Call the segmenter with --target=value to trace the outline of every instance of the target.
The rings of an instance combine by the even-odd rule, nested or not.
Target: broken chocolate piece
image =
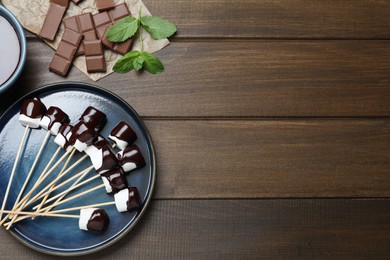
[[[77,16],[74,16],[70,17],[63,19],[64,27],[67,28],[68,28],[81,34],[81,29],[80,31],[79,25],[77,20]],[[84,50],[84,44],[81,42],[78,49],[77,48],[76,56],[84,55],[85,51]]]
[[[130,15],[130,12],[126,4],[127,3],[123,3],[116,6],[112,9],[108,11],[108,13],[112,21],[116,21],[120,19]]]
[[[68,28],[66,28],[60,43],[49,66],[49,70],[65,77],[69,71],[70,66],[75,56],[77,50],[81,42],[82,38],[81,34]]]
[[[101,40],[93,40],[91,41],[84,41],[85,52],[86,58],[87,71],[90,73],[99,72],[105,72],[106,70],[106,63],[104,58],[104,54]]]
[[[114,0],[96,0],[96,6],[99,11],[104,11],[114,8],[115,6]]]
[[[123,3],[114,7],[114,8],[109,11],[103,12],[93,15],[94,22],[96,27],[96,31],[98,36],[101,40],[104,46],[113,51],[122,55],[123,55],[130,51],[132,46],[133,40],[129,39],[121,43],[114,43],[108,40],[106,36],[106,32],[108,28],[112,26],[114,22],[131,14],[126,4],[127,3]]]
[[[63,17],[68,6],[69,2],[68,0],[51,0],[49,8],[44,21],[43,25],[39,34],[39,36],[50,41],[53,41],[55,37],[62,20]]]

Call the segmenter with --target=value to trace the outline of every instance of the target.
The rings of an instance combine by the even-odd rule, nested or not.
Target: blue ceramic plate
[[[69,115],[72,125],[76,122],[86,107],[92,106],[104,112],[107,116],[107,122],[101,133],[106,139],[114,126],[122,120],[128,123],[138,135],[136,142],[145,158],[146,166],[129,173],[127,177],[129,185],[138,187],[142,200],[142,209],[133,213],[121,213],[117,212],[115,205],[103,206],[110,218],[110,224],[106,232],[100,234],[83,231],[78,228],[78,219],[47,217],[38,217],[33,220],[27,219],[16,223],[10,231],[20,241],[28,246],[45,253],[57,255],[80,255],[94,252],[113,244],[131,230],[143,214],[150,201],[155,179],[155,158],[152,143],[146,128],[135,111],[120,98],[107,91],[90,85],[70,82],[50,85],[35,91],[13,104],[5,113],[0,120],[0,195],[3,199],[19,144],[25,129],[19,122],[18,118],[21,105],[24,99],[38,96],[47,107],[52,106],[58,106]],[[34,129],[29,132],[26,145],[19,161],[5,209],[11,209],[45,135],[45,131],[41,129]],[[57,207],[57,209],[88,205],[104,202],[114,201],[113,196],[106,193],[104,188],[91,192],[91,193]],[[51,136],[45,148],[27,189],[29,190],[58,147],[53,141],[55,137]],[[70,193],[68,197],[95,186],[102,184],[102,179],[98,178]],[[91,162],[88,157],[68,175],[74,174],[90,166]],[[84,154],[76,152],[70,162],[74,162]],[[80,214],[76,210],[66,214]],[[87,177],[92,177],[95,173],[91,171]],[[60,170],[62,162],[56,171]],[[48,185],[48,181],[41,185]],[[61,149],[60,156],[64,153]]]

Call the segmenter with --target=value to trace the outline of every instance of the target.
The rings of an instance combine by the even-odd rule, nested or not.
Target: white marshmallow
[[[50,122],[51,122],[49,117],[44,115],[40,121],[40,125],[44,130],[48,131]],[[55,122],[50,129],[50,133],[53,135],[57,135],[62,124],[59,122]]]
[[[85,150],[85,151],[89,156],[93,166],[94,166],[95,170],[97,170],[101,168],[103,163],[103,156],[102,149],[97,149],[95,146],[91,145],[93,146],[88,146]]]
[[[121,190],[117,193],[114,195],[115,203],[116,207],[119,212],[126,212],[127,210],[127,204],[129,196],[129,191],[127,188]]]
[[[77,139],[76,140],[74,144],[74,148],[76,148],[79,152],[83,152],[88,146],[87,144],[82,142]]]
[[[132,171],[133,170],[137,168],[137,165],[134,163],[128,162],[126,163],[121,165],[122,169],[126,172]]]
[[[52,126],[50,130],[50,133],[53,135],[57,135],[59,133],[60,127],[63,125],[59,122],[55,122]]]
[[[128,145],[128,142],[121,140],[114,136],[110,135],[107,137],[114,142],[121,150],[125,149]]]
[[[43,116],[40,121],[40,125],[43,129],[47,131],[49,127],[50,122],[51,122],[49,117],[45,116]]]
[[[21,114],[19,115],[19,119],[20,123],[24,126],[28,126],[27,125],[31,128],[38,128],[40,127],[40,123],[41,119],[39,118],[31,118],[25,115]]]
[[[85,230],[88,231],[87,225],[94,211],[98,209],[96,208],[85,208],[87,209],[82,209],[80,210],[79,227],[81,230]]]
[[[106,192],[108,193],[112,193],[112,188],[109,181],[106,177],[102,176],[101,177],[103,182],[105,186]]]
[[[65,137],[61,134],[59,134],[55,137],[54,142],[62,148],[64,148],[65,145],[67,141]]]

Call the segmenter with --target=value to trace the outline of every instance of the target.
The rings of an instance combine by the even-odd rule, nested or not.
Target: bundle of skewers
[[[0,225],[8,229],[20,221],[30,221],[38,217],[57,217],[78,219],[79,229],[89,231],[104,232],[109,226],[109,217],[104,208],[114,205],[118,212],[132,212],[140,210],[142,203],[137,187],[129,186],[125,175],[146,165],[144,158],[138,146],[132,143],[138,138],[133,129],[124,121],[119,122],[112,130],[108,137],[109,142],[100,133],[106,122],[107,118],[105,114],[92,106],[85,109],[78,121],[72,126],[68,115],[58,107],[51,106],[47,109],[39,98],[32,98],[24,101],[20,110],[19,121],[25,128],[12,168],[0,211]],[[47,132],[41,143],[40,147],[32,164],[27,174],[17,171],[22,151],[26,145],[27,135],[33,129],[42,129]],[[56,208],[61,205],[75,200],[93,192],[102,192],[102,189],[113,197],[112,201],[58,209]],[[54,142],[58,147],[51,157],[47,164],[41,172],[35,170],[51,135],[54,136]],[[11,202],[7,203],[11,186],[17,174],[18,179],[26,175],[23,185],[20,189],[10,209],[5,209]],[[81,191],[77,189],[100,178],[102,183],[86,190]],[[88,158],[90,159],[90,166],[80,171],[76,170],[78,165]],[[76,152],[86,153],[76,161],[72,163],[72,158]],[[29,182],[33,174],[37,174],[34,183]],[[96,172],[91,177],[87,177],[92,171]],[[76,211],[80,214],[68,214]],[[69,193],[77,193],[68,197]],[[62,150],[62,156],[58,156]]]

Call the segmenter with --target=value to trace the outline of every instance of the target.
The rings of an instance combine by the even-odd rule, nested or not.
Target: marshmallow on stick
[[[137,138],[137,136],[133,129],[126,123],[122,121],[118,123],[118,125],[113,128],[108,138],[110,140],[114,143],[115,143],[117,147],[121,150],[123,150],[130,144],[134,143],[134,142]]]
[[[142,201],[137,188],[135,187],[128,187],[121,190],[114,195],[114,201],[108,202],[99,203],[90,205],[68,208],[56,210],[49,212],[56,214],[63,212],[68,212],[87,208],[114,205],[116,205],[117,210],[120,212],[132,212],[136,211],[140,209],[142,205]],[[49,207],[41,209],[39,212],[35,212],[34,214],[39,215],[46,211]],[[15,223],[27,218],[29,218],[25,216],[19,218],[13,223]],[[8,228],[11,227],[8,222],[4,225]],[[90,191],[84,191],[81,195],[88,193]],[[72,200],[70,197],[67,201]],[[66,202],[64,200],[62,203]]]
[[[118,153],[117,156],[119,160],[121,166],[126,173],[127,173],[136,169],[143,168],[146,164],[145,160],[138,146],[136,145],[130,145],[123,150]]]
[[[56,217],[71,218],[75,218],[79,219],[78,227],[82,230],[96,232],[102,232],[106,231],[108,227],[110,222],[109,217],[104,209],[94,208],[86,208],[80,210],[80,215],[61,214],[49,212],[42,212],[40,213],[24,211],[3,211],[3,213],[7,213],[19,215],[34,216],[32,217],[39,216]],[[7,223],[7,229],[12,225]]]
[[[70,123],[69,116],[58,107],[51,106],[47,110],[44,115],[43,115],[39,124],[42,128],[47,131],[47,133],[44,139],[41,144],[41,146],[37,154],[33,164],[29,172],[21,189],[20,190],[14,205],[13,210],[15,210],[16,205],[19,201],[34,171],[35,167],[48,140],[50,134],[57,135],[61,126],[65,123]],[[16,219],[17,215],[16,214],[12,220]],[[38,179],[40,179],[42,174],[45,172],[42,172]]]
[[[25,126],[25,130],[20,143],[14,163],[3,200],[1,210],[4,210],[9,193],[10,188],[12,184],[14,176],[19,160],[20,155],[22,150],[25,145],[26,139],[29,129],[34,128],[39,128],[39,123],[43,115],[46,111],[46,108],[39,98],[35,98],[31,99],[28,99],[23,102],[20,112],[19,119],[20,123]],[[2,218],[3,212],[0,212],[0,219]]]

